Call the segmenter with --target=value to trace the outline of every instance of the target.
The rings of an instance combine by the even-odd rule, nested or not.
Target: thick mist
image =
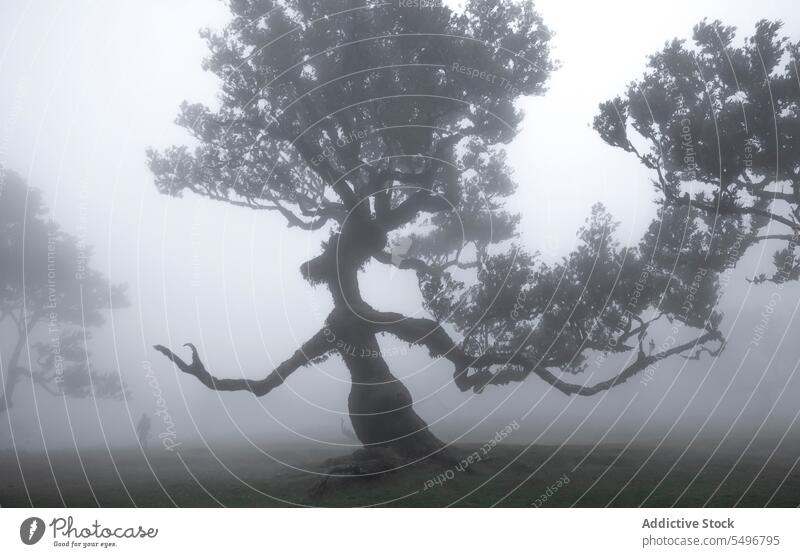
[[[196,0],[169,2],[59,2],[3,3],[0,14],[0,164],[19,173],[31,187],[40,189],[52,219],[92,248],[92,265],[115,283],[126,283],[131,306],[111,312],[90,342],[95,366],[119,371],[130,391],[125,401],[57,398],[28,383],[17,389],[14,410],[0,419],[0,448],[28,451],[77,447],[127,447],[137,445],[135,429],[141,413],[153,413],[152,435],[165,434],[184,447],[251,443],[266,450],[289,443],[353,449],[347,410],[350,377],[339,356],[296,372],[283,387],[259,399],[248,393],[214,392],[181,373],[152,347],[161,343],[188,357],[182,343],[195,342],[207,366],[219,377],[263,377],[317,329],[333,306],[328,292],[301,280],[299,265],[317,254],[328,233],[289,229],[278,215],[234,207],[191,196],[178,200],[158,194],[145,163],[145,149],[190,141],[172,122],[183,99],[214,104],[218,83],[200,67],[207,50],[197,31],[204,27],[220,28],[228,18],[221,2]],[[379,339],[388,363],[413,393],[415,408],[442,440],[482,442],[514,420],[520,420],[514,442],[544,444],[641,443],[728,449],[748,446],[769,451],[798,437],[800,345],[796,341],[800,284],[753,284],[746,281],[771,264],[774,245],[764,242],[749,251],[729,277],[720,303],[727,346],[718,358],[666,359],[645,382],[640,377],[594,397],[568,397],[535,378],[502,387],[489,386],[482,394],[462,393],[452,386],[452,365],[387,335]],[[685,38],[698,20],[720,18],[747,33],[760,18],[786,18],[785,34],[800,37],[800,21],[788,19],[795,5],[788,1],[733,5],[719,1],[644,6],[630,1],[584,6],[579,13],[562,2],[543,0],[536,5],[554,34],[555,57],[560,61],[545,95],[520,101],[528,117],[508,152],[519,186],[513,202],[522,215],[519,243],[555,262],[576,244],[576,231],[599,201],[622,223],[616,237],[624,244],[637,242],[655,213],[654,198],[644,186],[649,174],[631,158],[605,145],[590,127],[600,101],[611,97],[640,75],[647,56],[675,36]],[[414,273],[372,263],[362,272],[363,297],[374,306],[411,315],[424,315]],[[628,356],[614,356],[571,380],[589,383],[615,374]]]

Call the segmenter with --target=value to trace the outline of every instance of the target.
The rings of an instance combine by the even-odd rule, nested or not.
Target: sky
[[[94,247],[93,265],[117,283],[127,283],[132,305],[109,314],[107,326],[96,331],[92,345],[96,367],[121,371],[132,392],[129,403],[47,400],[43,394],[20,388],[21,407],[38,397],[37,415],[21,414],[16,442],[30,448],[132,443],[133,426],[141,413],[154,411],[159,396],[164,399],[181,439],[187,443],[251,442],[257,444],[310,441],[339,448],[351,442],[341,435],[340,422],[345,415],[349,376],[338,358],[298,372],[280,389],[259,400],[245,393],[215,393],[181,374],[151,348],[156,342],[175,348],[188,341],[196,343],[208,368],[218,376],[262,377],[315,331],[332,306],[327,293],[300,280],[298,265],[316,254],[325,236],[286,228],[282,218],[193,198],[173,199],[157,194],[145,162],[145,149],[186,142],[184,132],[172,124],[183,99],[214,104],[218,82],[200,67],[206,50],[197,30],[224,26],[226,7],[216,0],[36,1],[0,3],[0,164],[21,173],[32,187],[40,188],[56,222]],[[535,379],[476,395],[458,392],[451,383],[451,364],[431,361],[423,351],[383,339],[391,367],[411,388],[419,412],[442,438],[474,440],[490,435],[524,413],[520,440],[543,443],[612,441],[687,442],[777,439],[786,432],[796,432],[799,346],[793,340],[799,299],[797,286],[787,286],[769,324],[769,333],[756,350],[747,345],[773,291],[744,281],[771,259],[772,249],[766,244],[752,250],[738,268],[722,303],[729,347],[717,361],[666,361],[646,389],[635,382],[595,398],[566,398]],[[561,62],[544,96],[521,100],[527,115],[521,132],[507,149],[519,188],[513,204],[523,214],[520,243],[554,261],[567,253],[592,205],[602,201],[622,225],[617,235],[623,243],[635,243],[655,213],[648,172],[629,155],[604,144],[590,126],[599,102],[621,93],[628,82],[642,74],[648,56],[674,37],[687,38],[698,20],[718,18],[747,34],[759,18],[784,18],[786,34],[799,39],[800,25],[792,0],[738,3],[711,1],[655,3],[613,1],[574,3],[542,0],[536,6],[554,33],[554,56]],[[420,309],[414,275],[370,265],[366,272],[364,295],[375,307],[412,313]],[[615,371],[597,368],[595,378]]]

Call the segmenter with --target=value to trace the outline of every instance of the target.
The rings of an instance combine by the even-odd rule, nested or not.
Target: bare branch
[[[192,362],[188,364],[169,349],[159,344],[153,347],[171,360],[182,372],[195,376],[208,388],[219,391],[249,391],[258,396],[263,396],[284,382],[289,375],[301,367],[331,351],[334,347],[326,340],[325,333],[321,330],[304,343],[291,357],[280,364],[263,379],[258,380],[244,379],[220,379],[213,376],[208,372],[199,357],[195,346],[190,343],[184,344],[192,350]]]
[[[751,244],[755,244],[761,241],[776,240],[796,241],[798,236],[795,234],[776,234],[772,235],[755,236],[747,240]]]

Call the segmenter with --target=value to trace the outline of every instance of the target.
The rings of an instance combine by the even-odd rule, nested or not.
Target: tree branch
[[[451,208],[451,204],[438,195],[432,195],[434,180],[439,167],[448,163],[443,158],[446,151],[456,145],[463,136],[459,133],[454,133],[439,140],[431,156],[427,157],[430,161],[425,170],[418,173],[411,173],[390,169],[386,169],[375,177],[374,187],[380,187],[387,182],[399,181],[404,184],[412,184],[421,187],[393,210],[386,206],[388,191],[383,195],[386,199],[380,197],[376,202],[381,209],[382,226],[388,231],[396,229],[411,221],[421,212],[437,212]]]
[[[381,224],[382,228],[387,231],[395,230],[412,221],[422,212],[437,212],[451,209],[452,205],[445,199],[438,195],[432,195],[430,191],[424,189],[420,189],[412,194],[396,207],[388,213]]]
[[[789,226],[792,230],[800,230],[800,224],[772,212],[754,207],[740,207],[729,204],[720,204],[718,207],[710,204],[696,201],[685,196],[680,198],[676,197],[668,198],[667,201],[677,206],[685,206],[697,208],[713,214],[726,215],[733,215],[737,214],[746,215],[758,215]]]
[[[413,270],[417,273],[435,277],[453,266],[463,270],[475,268],[479,267],[479,261],[462,262],[457,257],[440,265],[432,265],[419,258],[405,258],[396,265],[399,269],[408,269]],[[389,265],[393,265],[392,255],[386,252],[380,252],[372,256],[379,262]]]
[[[319,357],[323,356],[334,348],[327,340],[322,329],[304,343],[291,357],[283,362],[264,378],[259,380],[243,379],[220,379],[213,376],[208,372],[199,358],[195,346],[190,343],[184,344],[192,350],[192,362],[188,364],[169,349],[161,345],[157,345],[153,347],[171,360],[182,372],[195,376],[208,388],[217,391],[250,391],[256,396],[263,396],[284,382],[288,376],[302,366]]]
[[[590,385],[581,385],[562,381],[545,366],[539,365],[526,355],[518,351],[510,354],[488,352],[478,355],[468,354],[452,340],[448,333],[436,321],[419,318],[409,318],[399,314],[372,310],[368,315],[380,331],[390,333],[411,344],[426,346],[432,356],[445,358],[455,365],[454,382],[461,391],[472,389],[479,393],[487,384],[503,384],[513,380],[520,380],[533,373],[566,395],[590,396],[617,386],[661,360],[696,348],[710,341],[720,342],[720,348],[709,353],[717,355],[725,345],[720,331],[707,331],[695,339],[655,354],[647,355],[640,349],[635,361],[612,378]],[[493,373],[488,368],[498,365],[505,367]],[[469,369],[476,369],[475,373],[469,375]]]

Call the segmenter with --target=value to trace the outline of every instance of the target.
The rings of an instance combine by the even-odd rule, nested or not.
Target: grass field
[[[746,455],[740,458],[736,453],[705,454],[693,452],[680,457],[682,450],[674,448],[653,451],[650,447],[579,446],[551,447],[502,445],[461,472],[449,464],[423,462],[377,476],[354,479],[334,477],[323,483],[326,458],[336,455],[321,449],[296,446],[271,447],[268,456],[251,446],[209,450],[202,446],[174,453],[152,448],[146,456],[134,449],[111,453],[103,449],[63,452],[28,454],[0,453],[0,506],[90,507],[95,506],[276,506],[299,505],[334,506],[390,505],[395,506],[511,506],[516,507],[623,506],[800,506],[800,477],[794,454],[778,454],[771,458]],[[480,447],[463,445],[457,448],[465,457]]]

